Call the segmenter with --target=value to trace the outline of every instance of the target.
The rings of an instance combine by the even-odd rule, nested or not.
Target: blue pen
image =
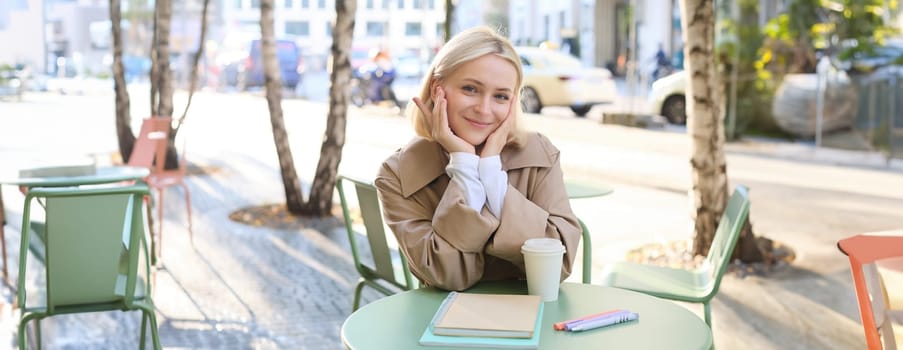
[[[638,313],[627,312],[629,313],[610,316],[588,321],[577,325],[569,330],[577,332],[589,330],[631,321],[638,319]]]
[[[612,312],[596,315],[588,318],[575,320],[565,323],[564,328],[565,330],[569,331],[573,330],[573,328],[584,324],[602,319],[606,319],[612,317],[621,317],[625,316],[631,312],[628,310],[617,310]]]

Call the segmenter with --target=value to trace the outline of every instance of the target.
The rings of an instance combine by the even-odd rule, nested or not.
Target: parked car
[[[294,41],[290,40],[276,40],[276,54],[284,87],[294,90],[301,81],[305,69],[300,49]],[[264,70],[260,40],[252,40],[250,46],[249,54],[245,62],[242,88],[261,86],[265,85]]]
[[[517,51],[520,56],[524,70],[524,87],[521,98],[525,113],[539,113],[544,106],[568,106],[577,116],[582,117],[588,113],[593,105],[611,102],[615,99],[617,93],[615,83],[609,70],[602,68],[585,67],[577,58],[561,52],[533,47],[517,47]]]
[[[0,97],[7,96],[15,96],[17,100],[21,101],[23,93],[26,89],[26,81],[28,77],[28,70],[23,66],[14,66],[0,65]]]
[[[240,48],[233,48],[229,50],[224,50],[217,55],[216,62],[219,83],[223,86],[236,87],[241,90],[251,87],[263,86],[265,82],[260,39],[249,40],[247,45]],[[305,70],[304,62],[300,49],[294,41],[288,40],[276,40],[276,53],[283,85],[288,88],[294,90],[301,81]]]
[[[686,123],[686,104],[685,100],[686,78],[686,71],[679,71],[653,82],[648,99],[650,104],[650,112],[664,116],[670,123],[682,125]]]

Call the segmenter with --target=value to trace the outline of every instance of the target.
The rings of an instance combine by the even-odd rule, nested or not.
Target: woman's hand
[[[435,140],[449,153],[458,152],[466,152],[472,154],[476,154],[475,147],[463,139],[454,134],[450,128],[448,119],[447,106],[447,102],[444,91],[439,85],[434,88],[433,105],[432,111],[427,108],[419,98],[415,97],[412,100],[431,123],[431,137]]]
[[[517,103],[516,98],[512,98],[508,113],[504,120],[487,138],[481,150],[480,155],[481,158],[485,158],[497,155],[499,155],[502,150],[507,143],[509,134],[513,128],[514,120],[515,119],[512,115],[514,103]]]

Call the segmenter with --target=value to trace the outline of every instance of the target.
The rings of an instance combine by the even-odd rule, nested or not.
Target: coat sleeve
[[[556,150],[552,167],[538,167],[519,170],[536,172],[524,177],[531,179],[519,189],[510,184],[505,197],[499,226],[486,248],[486,253],[509,261],[524,269],[524,260],[520,249],[524,241],[531,238],[553,238],[561,241],[566,251],[563,258],[561,281],[570,275],[580,239],[582,234],[582,229],[576,216],[571,209],[559,160],[559,154]],[[554,150],[549,142],[545,144]]]
[[[450,182],[444,193],[439,194],[438,205],[432,204],[437,201],[428,194],[414,193],[408,197],[403,196],[399,176],[390,165],[383,164],[375,181],[383,208],[383,214],[387,224],[394,233],[403,252],[408,259],[411,270],[420,280],[429,285],[449,290],[463,290],[475,284],[482,278],[484,270],[484,248],[491,235],[500,224],[485,205],[479,213],[467,205],[463,190],[454,182]]]

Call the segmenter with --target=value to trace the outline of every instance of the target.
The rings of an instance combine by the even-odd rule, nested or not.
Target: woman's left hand
[[[509,107],[508,115],[506,116],[504,121],[488,136],[484,144],[480,153],[480,157],[483,158],[499,155],[504,147],[507,143],[509,134],[511,133],[514,123],[513,109],[514,103],[517,103],[517,99],[513,98]]]

